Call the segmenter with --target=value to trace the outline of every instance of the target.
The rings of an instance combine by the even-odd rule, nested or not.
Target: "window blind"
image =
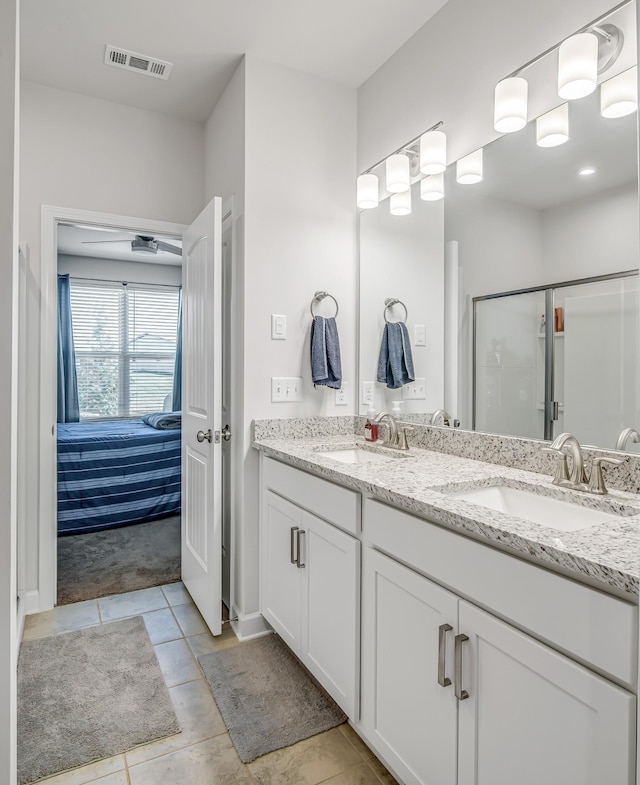
[[[100,281],[87,281],[72,278],[70,282],[71,305],[79,394],[81,420],[124,417],[138,417],[146,413],[162,410],[166,396],[172,393],[178,318],[178,288],[174,287]]]

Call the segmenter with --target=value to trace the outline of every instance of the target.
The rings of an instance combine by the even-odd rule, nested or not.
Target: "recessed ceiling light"
[[[577,173],[581,176],[588,176],[592,175],[596,173],[596,168],[591,166],[581,168]]]

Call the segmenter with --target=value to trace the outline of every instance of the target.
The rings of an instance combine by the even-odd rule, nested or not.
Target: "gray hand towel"
[[[317,315],[312,322],[310,344],[312,380],[315,385],[322,385],[339,390],[342,384],[340,346],[335,317],[327,318]]]
[[[391,389],[397,389],[415,380],[413,362],[409,337],[406,325],[401,322],[396,323],[387,323],[384,329],[378,361],[377,381],[384,383]]]

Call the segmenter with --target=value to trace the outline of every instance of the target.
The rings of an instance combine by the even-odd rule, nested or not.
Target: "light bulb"
[[[521,129],[527,124],[527,109],[528,83],[523,77],[509,77],[499,82],[495,87],[494,106],[494,129],[500,133],[511,133]]]
[[[480,149],[458,160],[456,166],[456,179],[459,184],[475,184],[483,180],[483,151],[481,147]]]
[[[411,190],[392,194],[390,198],[390,212],[392,215],[401,216],[407,215],[412,212],[411,203]]]
[[[572,36],[564,41],[559,47],[558,68],[558,93],[561,98],[570,100],[584,97],[595,90],[597,83],[598,53],[598,37],[592,33],[581,33]]]
[[[403,154],[395,154],[386,159],[386,190],[391,193],[401,193],[410,189],[410,166],[408,156]]]
[[[427,201],[436,201],[442,199],[444,196],[444,174],[442,173],[429,176],[420,181],[420,199]]]
[[[420,139],[420,169],[421,173],[428,175],[438,174],[444,172],[446,168],[446,135],[443,131],[427,131]]]
[[[362,209],[369,209],[377,207],[379,202],[379,196],[378,177],[373,174],[362,174],[357,179],[357,206]]]
[[[635,66],[602,83],[600,90],[601,115],[606,118],[616,118],[625,116],[637,110],[637,67]]]
[[[569,125],[568,104],[565,103],[546,113],[537,118],[536,123],[536,142],[539,147],[554,147],[564,143],[569,140]]]

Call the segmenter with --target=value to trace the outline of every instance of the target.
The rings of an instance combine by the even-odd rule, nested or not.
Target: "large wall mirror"
[[[419,199],[419,181],[412,186],[413,210],[409,215],[390,215],[388,200],[360,214],[360,310],[359,398],[361,414],[368,410],[367,393],[373,381],[373,408],[403,410],[402,419],[430,421],[431,413],[444,407],[463,428],[535,438],[550,438],[568,429],[583,443],[614,449],[624,428],[640,429],[639,328],[638,263],[639,259],[638,150],[637,112],[616,119],[601,116],[601,84],[637,64],[635,3],[631,1],[603,21],[622,30],[624,42],[618,60],[598,76],[599,88],[588,96],[568,102],[569,140],[555,147],[538,146],[536,118],[518,132],[503,135],[483,148],[483,180],[470,186],[456,182],[456,165],[449,166],[444,176],[444,201],[432,202]],[[386,318],[404,319],[405,312],[417,383],[392,389],[375,378]],[[560,104],[553,78],[558,56],[555,50],[523,72],[544,113]],[[398,306],[384,313],[385,299],[398,298],[406,305],[406,312]],[[636,452],[640,447],[629,438],[624,448]]]

